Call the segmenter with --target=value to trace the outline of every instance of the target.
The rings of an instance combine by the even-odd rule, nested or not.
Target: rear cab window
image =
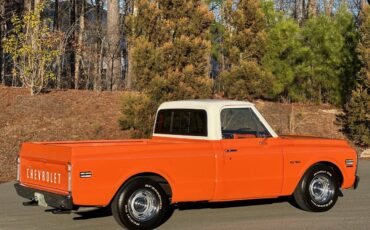
[[[207,121],[207,113],[205,110],[191,109],[163,109],[158,112],[154,130],[154,134],[174,135],[185,136],[193,136],[206,137],[208,136]]]

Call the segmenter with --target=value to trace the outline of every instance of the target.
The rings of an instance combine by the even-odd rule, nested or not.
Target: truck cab
[[[215,192],[212,200],[218,201],[250,198],[271,197],[277,196],[281,191],[283,180],[283,156],[282,147],[277,135],[252,103],[239,101],[207,100],[196,100],[192,101],[182,101],[163,103],[158,110],[153,134],[153,138],[175,138],[197,140],[206,140],[212,142],[215,149],[219,150],[223,160],[222,164],[216,165],[219,170],[219,183],[215,188]]]

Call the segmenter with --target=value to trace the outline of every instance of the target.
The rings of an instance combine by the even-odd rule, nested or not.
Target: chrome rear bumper
[[[53,207],[57,209],[68,210],[72,210],[73,208],[73,204],[72,197],[70,196],[62,195],[48,192],[24,186],[18,183],[17,182],[14,186],[18,195],[24,198],[31,200],[35,200],[35,193],[39,193],[44,195],[45,201],[46,202],[48,206]]]

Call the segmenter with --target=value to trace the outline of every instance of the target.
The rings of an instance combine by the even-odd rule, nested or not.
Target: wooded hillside
[[[5,86],[28,88],[31,94],[44,93],[51,89],[68,89],[102,91],[127,91],[122,97],[120,125],[124,129],[136,129],[138,136],[147,136],[150,131],[155,109],[162,101],[195,98],[224,98],[244,100],[262,99],[276,102],[330,104],[343,108],[347,115],[344,119],[347,134],[357,145],[366,146],[370,144],[369,47],[369,1],[365,0],[165,0],[23,0],[4,1],[0,3],[0,83]]]

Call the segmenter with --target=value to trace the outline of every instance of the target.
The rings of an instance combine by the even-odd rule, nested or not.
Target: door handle
[[[266,140],[262,140],[264,141],[260,141],[259,144],[260,145],[267,145],[267,144]]]
[[[234,152],[237,152],[239,150],[235,149],[228,149],[224,151],[228,153]]]

